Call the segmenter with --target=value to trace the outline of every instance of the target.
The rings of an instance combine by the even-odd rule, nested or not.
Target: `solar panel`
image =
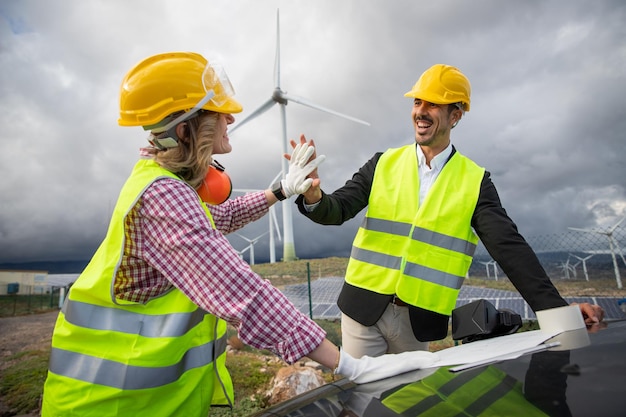
[[[336,304],[338,296],[344,281],[342,277],[326,277],[311,282],[311,299],[309,303],[309,284],[296,284],[284,286],[283,293],[303,314],[311,315],[315,319],[339,319],[342,315]],[[464,285],[460,291],[456,306],[458,307],[479,299],[485,299],[490,302],[498,309],[508,309],[520,315],[523,319],[527,320],[536,318],[534,313],[522,297],[516,292]],[[620,298],[608,297],[565,297],[566,301],[571,302],[598,304],[605,310],[605,319],[622,319],[626,316],[617,303]]]

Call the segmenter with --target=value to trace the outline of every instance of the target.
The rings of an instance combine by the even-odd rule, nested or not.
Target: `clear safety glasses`
[[[190,110],[179,115],[164,125],[164,126],[153,128],[149,140],[153,144],[160,148],[169,148],[178,146],[177,136],[175,132],[175,127],[180,123],[191,118],[197,113],[210,101],[217,107],[223,106],[234,94],[234,89],[223,67],[219,65],[210,65],[208,62],[202,74],[202,82],[204,90],[207,94]]]

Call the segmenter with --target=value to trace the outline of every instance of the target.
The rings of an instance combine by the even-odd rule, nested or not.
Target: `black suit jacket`
[[[536,311],[568,305],[551,282],[536,256],[502,206],[496,189],[490,178],[489,172],[485,172],[481,185],[478,201],[471,221],[471,225],[488,251],[532,309]],[[308,213],[304,207],[303,197],[299,196],[296,201],[299,211],[314,222],[326,225],[339,225],[352,218],[367,206],[372,185],[375,168],[382,153],[376,153],[346,184],[330,194],[323,193],[322,199],[314,211]],[[342,312],[367,327],[376,323],[393,297],[369,291],[345,283],[338,298],[338,305]],[[421,341],[439,340],[446,337],[448,330],[449,316],[443,315],[409,305],[409,313],[413,331],[417,339]],[[457,151],[453,148],[452,155]]]

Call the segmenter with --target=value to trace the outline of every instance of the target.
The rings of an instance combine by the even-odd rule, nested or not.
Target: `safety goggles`
[[[152,127],[146,127],[146,129],[151,129],[151,133],[148,139],[151,143],[160,149],[172,148],[178,146],[178,137],[175,131],[177,125],[195,116],[210,101],[217,107],[223,106],[234,93],[234,89],[224,69],[219,65],[211,66],[208,62],[202,74],[202,82],[204,90],[206,94],[195,106],[188,111],[180,114],[162,126]]]

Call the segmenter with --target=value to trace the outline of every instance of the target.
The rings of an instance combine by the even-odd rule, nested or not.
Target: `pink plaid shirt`
[[[287,363],[293,363],[317,347],[326,335],[318,325],[296,309],[282,293],[251,270],[248,264],[241,259],[224,235],[239,229],[248,223],[258,219],[269,211],[264,192],[257,192],[229,200],[218,206],[209,206],[216,228],[212,227],[205,213],[198,204],[198,198],[192,189],[179,181],[167,178],[157,180],[148,187],[125,219],[125,244],[123,257],[115,281],[115,293],[118,298],[138,302],[145,302],[162,294],[174,286],[184,293],[198,306],[237,327],[242,342],[259,349],[267,349],[282,357]]]

